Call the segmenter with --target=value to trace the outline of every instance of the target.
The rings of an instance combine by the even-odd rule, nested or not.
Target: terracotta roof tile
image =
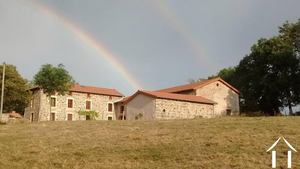
[[[200,96],[188,95],[181,94],[177,94],[162,92],[157,92],[145,91],[141,91],[139,90],[133,95],[127,99],[126,100],[125,102],[129,102],[131,100],[136,96],[139,94],[143,94],[147,95],[151,97],[158,98],[170,99],[175,100],[179,100],[183,101],[194,102],[208,104],[216,104],[216,102],[210,100]]]
[[[87,86],[75,84],[70,90],[71,91],[76,92],[87,93],[96,94],[100,94],[116,96],[121,96],[121,97],[124,95],[114,89],[103,88],[97,87]],[[29,90],[33,90],[39,88],[38,86],[34,87],[29,89]]]
[[[239,94],[242,94],[238,90],[229,84],[219,77],[217,78],[216,78],[199,82],[178,86],[173,87],[159,90],[156,91],[158,92],[162,92],[173,93],[182,91],[195,90],[202,87],[214,82],[219,81],[221,82],[228,87],[234,91]]]

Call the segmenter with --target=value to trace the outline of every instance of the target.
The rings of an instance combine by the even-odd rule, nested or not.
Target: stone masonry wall
[[[87,100],[91,101],[91,110],[98,112],[99,116],[96,120],[107,120],[109,116],[115,119],[114,110],[114,105],[113,107],[113,111],[111,112],[108,111],[108,103],[112,103],[116,100],[118,100],[122,97],[112,96],[110,100],[108,95],[90,94],[89,98],[87,97],[87,93],[72,92],[72,96],[68,95],[63,96],[57,95],[50,96],[56,98],[56,107],[51,107],[51,112],[55,114],[55,121],[63,121],[67,120],[68,114],[72,114],[72,120],[86,120],[86,116],[84,115],[79,116],[78,112],[79,110],[86,111],[86,102]],[[45,94],[38,92],[41,97],[41,105],[38,100],[38,102],[36,102],[37,106],[35,106],[34,114],[35,119],[38,119],[38,113],[40,108],[40,121],[50,121],[50,102],[48,96],[47,98]],[[73,99],[73,108],[68,108],[68,99]],[[32,108],[28,107],[25,111],[32,112]],[[27,112],[25,117],[28,117]]]
[[[139,115],[140,114],[142,114],[141,120],[154,120],[155,118],[155,99],[151,97],[147,96],[143,94],[139,94],[131,100],[125,105],[125,110],[126,120],[135,120],[135,117]]]
[[[231,89],[229,88],[221,82],[220,81],[216,81],[203,87],[196,90],[196,96],[201,96],[219,103],[214,106],[214,115],[217,116],[225,116],[226,114],[227,109],[231,109],[231,115],[238,114],[239,114],[239,95]]]
[[[41,95],[41,91],[39,90],[35,90],[31,93],[33,94],[33,98],[31,101],[30,100],[29,107],[25,108],[24,117],[25,118],[31,121],[38,121],[39,113],[40,103]],[[32,117],[32,112],[33,114],[33,120]]]
[[[213,105],[197,103],[181,101],[176,100],[162,99],[156,99],[156,106],[155,111],[156,109],[155,115],[156,113],[156,119],[189,119],[194,118],[198,116],[207,117],[209,118],[213,116]]]

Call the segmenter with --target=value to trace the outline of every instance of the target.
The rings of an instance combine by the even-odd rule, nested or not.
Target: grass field
[[[218,168],[271,168],[271,152],[266,153],[266,151],[278,138],[283,136],[297,151],[300,150],[300,131],[299,127],[300,121],[300,117],[260,117],[254,118],[240,117],[184,120],[152,121],[87,121],[31,123],[4,125],[0,125],[0,168],[98,168]],[[277,152],[277,168],[287,168],[287,155],[288,147],[282,139],[275,148]],[[300,153],[292,152],[292,168],[300,168]]]

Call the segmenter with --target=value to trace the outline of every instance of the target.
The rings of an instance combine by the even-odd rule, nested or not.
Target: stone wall
[[[111,100],[108,95],[90,94],[90,96],[88,99],[87,93],[72,92],[72,95],[67,95],[63,96],[55,94],[57,95],[50,96],[56,98],[56,107],[51,107],[51,113],[55,113],[55,121],[64,121],[68,119],[68,114],[72,114],[72,120],[86,120],[86,116],[84,115],[79,116],[78,111],[86,111],[86,102],[87,100],[91,101],[91,110],[99,113],[99,117],[95,120],[107,120],[109,116],[115,119],[114,110],[111,112],[108,111],[108,103],[112,103],[116,100],[122,99],[121,97],[111,96]],[[34,109],[30,107],[26,108],[25,112],[26,118],[30,117],[30,112],[35,113],[34,120],[35,122],[39,117],[41,121],[50,121],[50,101],[48,97],[44,94],[38,91],[35,98],[41,98],[39,99],[35,99],[35,104]],[[73,108],[68,108],[68,99],[73,99]],[[40,115],[38,115],[39,113],[40,111]]]
[[[24,117],[24,118],[29,120],[32,121],[38,121],[39,115],[40,103],[41,99],[41,95],[42,95],[40,90],[34,90],[33,92],[32,90],[33,99],[30,101],[29,106],[30,107],[25,108]]]
[[[140,114],[142,114],[141,120],[154,120],[155,118],[155,99],[146,95],[142,94],[139,94],[136,96],[126,104],[125,109],[126,120],[135,120],[135,117],[139,115]]]
[[[239,114],[239,95],[231,89],[229,88],[221,82],[220,81],[216,81],[203,87],[196,90],[196,94],[197,96],[201,96],[219,103],[214,106],[214,115],[217,116],[225,116],[228,109],[229,110],[231,111],[231,115],[238,114]]]
[[[156,99],[156,106],[155,111],[156,109],[155,115],[156,113],[156,119],[189,119],[201,116],[202,117],[207,117],[209,118],[213,116],[213,105],[197,103],[182,101],[177,100],[161,99]]]
[[[124,116],[126,114],[125,111],[125,107],[126,107],[124,103],[122,102],[118,102],[120,103],[115,103],[114,108],[115,108],[114,111],[115,109],[114,113],[115,111],[115,116],[117,120],[122,120],[123,116],[123,113],[120,112],[121,106],[124,106]]]

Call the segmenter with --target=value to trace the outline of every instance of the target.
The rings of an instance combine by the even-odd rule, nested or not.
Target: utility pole
[[[5,61],[3,64],[3,69],[2,84],[2,88],[1,99],[1,103],[0,116],[0,120],[2,120],[2,116],[3,106],[3,101],[4,91],[4,87],[5,73]]]

